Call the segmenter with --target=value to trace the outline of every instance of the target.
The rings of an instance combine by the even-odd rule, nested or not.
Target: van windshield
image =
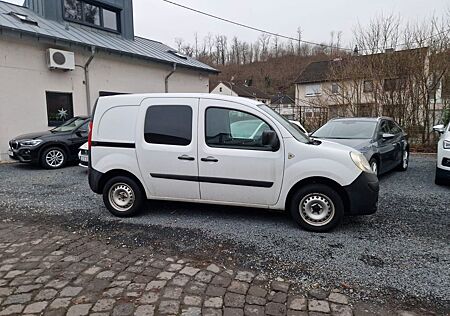
[[[262,104],[258,106],[265,112],[275,119],[278,122],[285,128],[286,128],[291,135],[298,141],[304,143],[310,143],[311,141],[309,137],[299,129],[295,128],[287,119],[266,105]]]

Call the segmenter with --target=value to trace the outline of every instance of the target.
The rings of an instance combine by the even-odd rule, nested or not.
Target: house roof
[[[180,57],[173,53],[175,50],[160,42],[136,36],[133,40],[126,39],[117,34],[91,28],[80,26],[73,23],[60,23],[56,21],[46,19],[38,15],[28,8],[0,1],[0,30],[8,30],[40,38],[47,38],[53,40],[90,47],[95,46],[97,50],[102,50],[131,57],[140,58],[162,63],[170,64],[177,63],[177,66],[199,70],[214,73],[219,73],[216,69],[205,64],[188,56]],[[11,12],[26,15],[32,20],[38,23],[37,25],[23,22],[10,14]]]
[[[295,102],[293,98],[286,94],[277,94],[271,98],[271,104],[294,104]]]
[[[265,93],[257,88],[253,86],[248,86],[244,84],[236,83],[232,83],[231,86],[232,87],[232,91],[236,93],[238,96],[242,97],[251,98],[266,99],[270,99],[270,96]],[[230,87],[230,84],[225,86]]]
[[[355,72],[351,74],[362,78],[370,74],[370,67],[384,63],[391,66],[383,67],[379,67],[380,71],[385,71],[388,76],[400,75],[406,71],[408,67],[412,67],[410,58],[416,58],[423,62],[428,48],[424,48],[421,48],[382,53],[368,55],[350,56],[339,59],[312,62],[305,68],[294,82],[298,84],[307,83],[317,83],[331,80],[344,79],[342,78],[330,78],[330,74],[333,69],[338,71],[345,69],[345,66],[352,66]],[[339,75],[344,76],[346,75],[344,70]],[[408,58],[402,58],[406,56]]]

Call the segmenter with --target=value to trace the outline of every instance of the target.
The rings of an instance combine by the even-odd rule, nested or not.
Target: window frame
[[[193,141],[194,135],[193,130],[194,132],[194,110],[191,105],[183,104],[155,104],[147,107],[145,111],[144,121],[143,132],[143,138],[145,143],[151,145],[173,146],[187,147],[191,145]],[[150,109],[155,108],[162,108],[169,107],[171,106],[186,107],[190,109],[191,113],[191,117],[190,115],[191,121],[191,127],[189,143],[185,144],[175,144],[159,143],[151,142],[147,141],[146,136],[146,130],[147,116]]]
[[[365,80],[363,80],[363,93],[370,93],[374,91],[374,84],[373,80],[369,79]],[[367,89],[366,87],[366,83],[369,83],[370,81],[370,89]]]
[[[55,91],[46,90],[45,93],[46,104],[47,120],[48,127],[57,127],[66,122],[66,121],[75,117],[74,112],[73,92]],[[65,95],[70,96],[70,104],[72,116],[68,118],[60,123],[59,123],[55,121],[50,121],[49,118],[48,99],[49,94],[58,95]]]
[[[305,97],[314,97],[321,96],[322,94],[322,84],[320,83],[310,83],[305,86]],[[308,87],[311,87],[310,90],[315,92],[309,93],[308,92]],[[313,87],[316,86],[319,88],[317,90],[313,89]]]
[[[207,147],[212,148],[230,149],[247,150],[251,150],[271,152],[278,152],[282,146],[280,145],[275,150],[272,148],[245,146],[221,145],[214,145],[208,144],[207,137],[207,111],[210,109],[219,109],[231,111],[236,111],[244,113],[253,116],[258,119],[265,123],[272,130],[276,133],[279,144],[281,144],[280,138],[275,128],[265,120],[261,118],[261,117],[247,111],[242,110],[223,106],[207,106],[204,111],[204,140]]]
[[[66,0],[61,0],[62,6],[62,16],[65,21],[67,21],[87,26],[106,31],[118,34],[122,34],[121,25],[121,13],[122,9],[120,8],[90,0],[76,0],[81,2],[81,15],[82,19],[80,20],[71,18],[66,16],[65,3]],[[84,4],[87,4],[95,6],[99,8],[99,21],[100,25],[93,24],[85,21],[84,14]],[[116,22],[117,30],[113,29],[102,26],[104,25],[103,16],[103,9],[117,13],[116,14]]]
[[[338,83],[336,82],[332,82],[331,85],[331,93],[335,95],[340,93],[340,87]]]
[[[395,92],[400,90],[399,87],[400,85],[399,80],[401,79],[397,78],[387,78],[383,80],[383,91],[388,92]]]

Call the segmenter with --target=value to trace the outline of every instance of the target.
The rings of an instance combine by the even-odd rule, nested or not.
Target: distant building
[[[182,55],[162,43],[134,35],[132,0],[26,0],[23,7],[0,1],[0,160],[6,159],[9,139],[23,133],[42,130],[61,123],[75,115],[87,115],[91,113],[94,103],[99,96],[121,93],[156,92],[209,92],[209,75],[217,73],[215,69],[192,58]]]
[[[430,58],[428,47],[398,51],[389,50],[383,53],[368,55],[352,56],[330,60],[313,62],[306,67],[295,81],[295,99],[296,105],[306,109],[305,113],[314,113],[313,109],[327,108],[330,117],[343,116],[374,116],[378,115],[399,116],[413,104],[429,99],[430,110],[434,112],[434,117],[439,117],[441,111],[449,99],[450,82],[447,69],[449,65],[440,65],[446,58],[439,58],[439,62]],[[427,87],[429,94],[419,89],[419,84],[423,84],[423,80],[427,81]],[[432,82],[436,73],[437,82]],[[450,60],[447,53],[447,61]],[[442,76],[442,72],[447,74]]]
[[[271,98],[270,107],[285,117],[290,120],[295,120],[297,115],[298,115],[298,111],[296,111],[295,102],[293,98],[286,94],[280,93],[279,93]]]
[[[254,99],[263,103],[270,104],[270,96],[255,87],[244,84],[235,83],[231,82],[220,82],[210,93],[217,94],[236,96]]]

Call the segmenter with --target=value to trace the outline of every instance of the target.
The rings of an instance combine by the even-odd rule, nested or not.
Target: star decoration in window
[[[64,109],[64,108],[60,108],[62,109],[58,110],[58,117],[61,119],[66,119],[68,114],[67,115],[67,110]]]

